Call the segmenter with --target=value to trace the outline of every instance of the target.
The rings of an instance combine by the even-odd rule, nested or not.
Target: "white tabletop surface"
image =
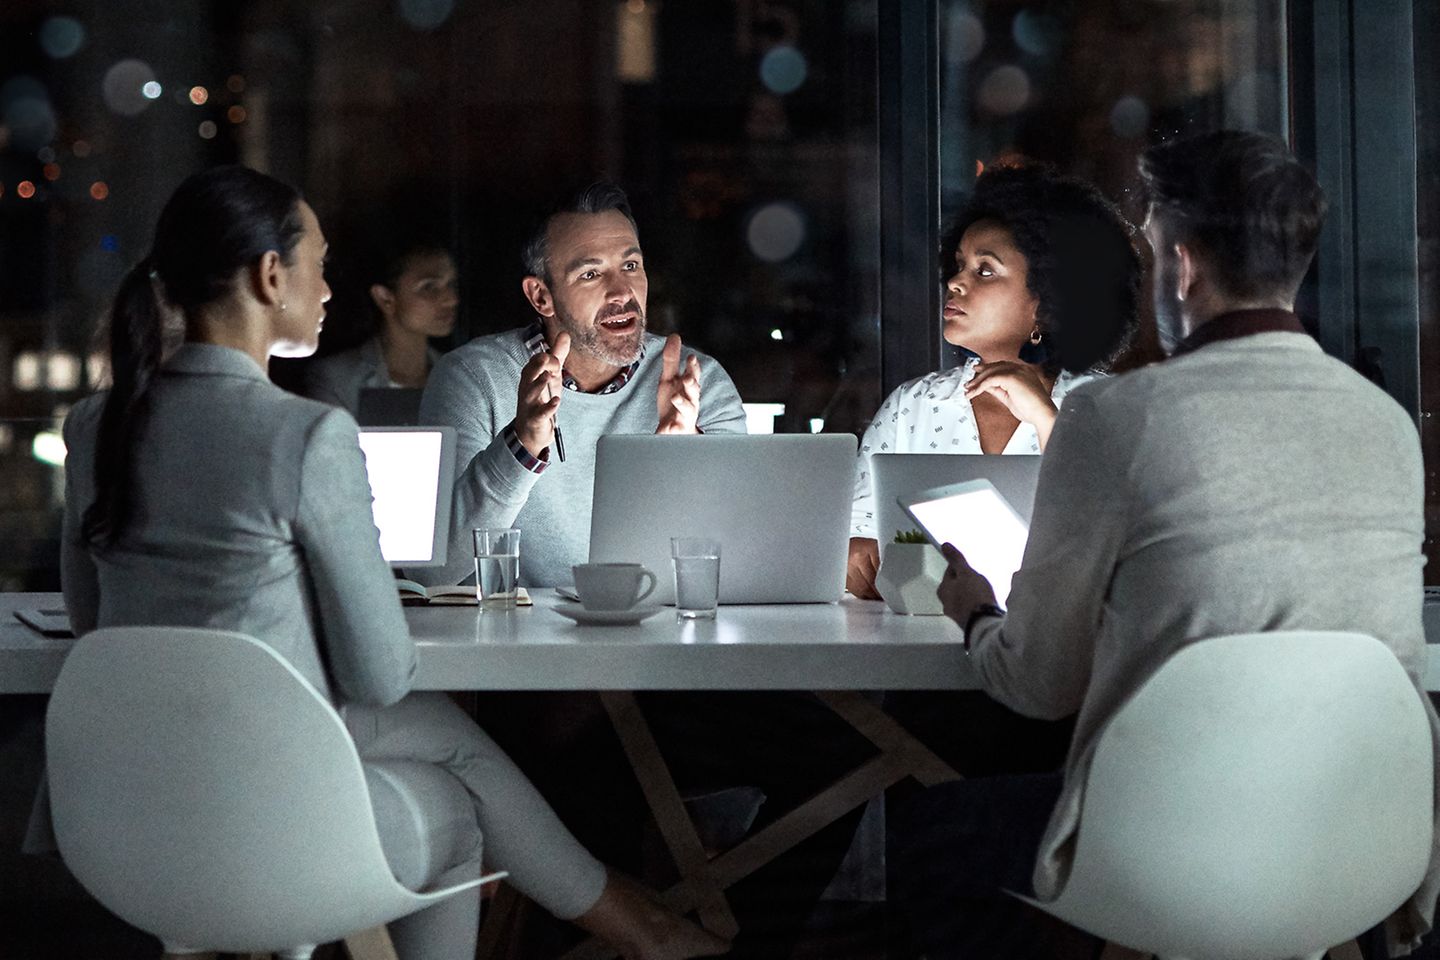
[[[634,626],[580,626],[549,609],[569,602],[546,590],[536,590],[534,607],[499,613],[463,606],[407,607],[405,612],[420,653],[416,689],[546,690],[655,689],[974,689],[974,678],[961,647],[959,629],[943,617],[895,615],[881,603],[847,599],[837,604],[721,606],[716,620],[679,623],[670,607]],[[43,638],[11,616],[14,609],[62,607],[59,594],[0,594],[0,693],[36,693],[50,690],[71,641]]]
[[[880,603],[847,598],[838,604],[722,606],[715,621],[678,624],[670,608],[635,626],[580,627],[549,609],[566,602],[547,590],[536,590],[536,606],[505,613],[483,612],[474,607],[409,607],[405,612],[420,653],[416,689],[540,690],[607,689],[975,689],[974,676],[960,646],[960,631],[944,617],[896,615]],[[72,641],[43,638],[11,616],[14,609],[62,607],[58,593],[0,593],[0,693],[48,693]],[[1426,604],[1426,627],[1432,643],[1440,639],[1440,590]],[[1425,689],[1440,693],[1440,656],[1428,656]]]

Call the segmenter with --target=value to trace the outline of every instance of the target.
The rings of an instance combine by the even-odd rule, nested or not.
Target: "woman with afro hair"
[[[943,311],[943,337],[965,355],[964,364],[904,383],[887,398],[860,441],[846,587],[857,597],[879,599],[874,583],[878,565],[874,496],[868,459],[875,453],[1038,454],[1043,451],[1065,395],[1075,386],[1102,373],[1128,342],[1136,326],[1142,269],[1129,224],[1094,186],[1039,165],[996,169],[982,173],[969,200],[947,232],[942,249],[942,273],[947,294]]]

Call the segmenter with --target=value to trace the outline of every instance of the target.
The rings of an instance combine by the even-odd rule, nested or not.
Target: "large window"
[[[959,206],[976,174],[987,164],[1039,160],[1096,183],[1137,225],[1144,212],[1138,206],[1138,156],[1149,145],[1171,137],[1229,127],[1264,131],[1283,137],[1288,135],[1286,11],[1282,0],[1172,0],[1136,3],[1131,0],[1096,0],[1084,3],[1001,0],[943,0],[940,6],[940,192],[942,216]],[[1124,365],[1149,361],[1159,354],[1149,322]]]
[[[1279,133],[1319,172],[1333,203],[1319,264],[1301,303],[1328,350],[1368,371],[1419,416],[1432,463],[1440,447],[1431,418],[1440,350],[1436,315],[1436,5],[1328,0],[770,0],[254,0],[157,3],[134,0],[37,0],[0,7],[0,468],[0,588],[54,587],[62,474],[58,419],[102,376],[92,338],[121,274],[144,253],[160,203],[187,173],[221,162],[246,162],[297,184],[316,207],[332,243],[335,294],[322,351],[348,347],[371,331],[357,252],[403,219],[426,221],[454,247],[461,270],[461,320],[449,344],[528,322],[518,251],[532,212],[561,190],[597,176],[616,179],[632,193],[651,276],[649,323],[717,356],[734,377],[759,429],[861,431],[886,389],[955,358],[940,347],[935,249],[940,222],[956,208],[981,165],[1027,156],[1091,179],[1137,219],[1135,158],[1151,141],[1228,125]],[[1142,337],[1129,364],[1155,356],[1153,337]],[[293,385],[301,371],[274,364],[276,380]]]
[[[751,408],[753,429],[859,431],[879,402],[876,3],[811,0],[528,0],[524,3],[430,0],[154,4],[86,0],[6,6],[0,16],[0,245],[6,263],[0,290],[0,588],[54,587],[62,471],[56,419],[94,384],[93,333],[123,272],[144,254],[159,207],[183,176],[209,165],[241,161],[299,185],[319,214],[332,245],[333,300],[322,352],[352,345],[371,331],[356,253],[400,219],[425,221],[452,244],[461,267],[461,318],[452,342],[529,322],[521,292],[520,244],[533,213],[559,192],[600,177],[615,179],[631,192],[651,277],[649,324],[657,333],[675,332],[724,363]],[[296,367],[277,362],[271,371],[282,384],[299,381]]]

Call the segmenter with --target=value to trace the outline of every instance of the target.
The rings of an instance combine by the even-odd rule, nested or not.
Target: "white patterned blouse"
[[[851,536],[875,538],[875,502],[869,460],[875,453],[944,453],[976,455],[982,452],[972,405],[962,389],[973,378],[978,360],[970,357],[962,366],[932,373],[900,385],[884,402],[861,439],[852,510]],[[1006,454],[1039,454],[1041,450],[1035,427],[1021,421],[1002,452]],[[1062,372],[1052,387],[1051,398],[1058,408],[1069,390],[1098,376],[1092,373],[1074,374]]]

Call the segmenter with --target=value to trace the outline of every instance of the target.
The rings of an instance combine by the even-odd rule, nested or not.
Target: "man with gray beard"
[[[680,336],[660,337],[646,332],[647,275],[633,216],[624,192],[614,184],[596,183],[565,200],[542,222],[525,248],[524,294],[538,316],[532,326],[477,338],[437,362],[424,391],[419,422],[456,427],[458,438],[457,469],[447,567],[418,571],[429,583],[457,583],[471,573],[471,528],[517,526],[524,530],[520,577],[530,587],[571,582],[570,566],[588,561],[596,442],[609,433],[744,433],[745,421],[739,394],[717,361],[693,351],[684,358]]]

